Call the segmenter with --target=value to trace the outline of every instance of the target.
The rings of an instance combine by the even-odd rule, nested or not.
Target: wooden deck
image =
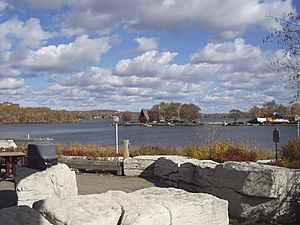
[[[67,165],[71,168],[77,169],[80,170],[94,171],[99,172],[109,172],[113,171],[116,172],[117,175],[123,175],[123,162],[114,160],[110,161],[93,160],[83,159],[69,159],[59,158],[59,160],[58,161]]]

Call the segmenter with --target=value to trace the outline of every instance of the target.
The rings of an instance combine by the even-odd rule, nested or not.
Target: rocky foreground
[[[158,177],[171,186],[192,192],[201,193],[208,193],[228,201],[229,203],[229,214],[231,218],[241,221],[253,221],[259,224],[265,222],[271,222],[283,224],[300,224],[299,220],[300,214],[300,171],[273,166],[250,162],[231,162],[219,163],[209,160],[198,160],[187,157],[177,156],[139,156],[125,160],[124,165],[124,173],[128,176],[153,176]]]
[[[229,224],[228,211],[228,202],[208,194],[198,193],[190,193],[186,191],[174,188],[160,188],[156,187],[143,189],[132,193],[127,193],[120,191],[109,191],[103,194],[81,195],[77,195],[77,187],[71,187],[70,184],[76,184],[76,178],[74,173],[64,164],[60,164],[44,171],[40,172],[26,168],[19,168],[16,180],[16,191],[19,199],[18,206],[2,209],[0,211],[0,225],[30,224],[41,225],[48,224],[63,225],[91,225],[95,224],[100,225],[160,225],[205,224],[218,225]]]
[[[149,225],[167,225],[171,224],[186,225],[192,224],[207,225],[218,225],[229,224],[228,216],[239,224],[245,221],[251,221],[257,224],[299,224],[300,206],[300,171],[256,163],[240,162],[232,162],[218,163],[208,160],[200,160],[179,156],[140,156],[124,160],[124,175],[129,176],[156,177],[173,188],[148,188],[130,193],[119,191],[109,191],[103,194],[83,195],[78,195],[75,173],[64,164],[57,165],[42,172],[22,167],[18,169],[15,179],[15,187],[18,198],[18,206],[7,208],[0,210],[0,225],[36,224],[71,225],[81,224]]]

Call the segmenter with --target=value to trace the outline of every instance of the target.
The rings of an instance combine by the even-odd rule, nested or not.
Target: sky
[[[262,43],[268,28],[278,26],[273,18],[291,12],[299,12],[300,3],[295,0],[51,0],[47,1],[33,0],[0,0],[0,102],[7,101],[18,103],[25,107],[47,106],[54,109],[79,110],[106,109],[138,111],[142,108],[149,108],[160,102],[171,102],[192,103],[198,105],[203,113],[228,112],[232,109],[247,111],[254,105],[261,106],[264,102],[274,100],[281,104],[288,105],[296,91],[286,87],[286,74],[280,74],[270,68],[270,64],[281,52],[274,45]]]

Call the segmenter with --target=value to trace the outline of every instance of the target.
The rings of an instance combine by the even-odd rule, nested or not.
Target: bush
[[[287,143],[282,146],[281,157],[281,158],[290,160],[291,161],[300,161],[300,140],[296,139],[290,139]]]
[[[112,147],[105,147],[98,145],[87,145],[75,144],[71,144],[73,145],[63,146],[58,146],[57,150],[58,154],[60,154],[66,156],[85,156],[93,158],[100,157],[116,157],[121,156],[121,154],[117,154],[115,153],[115,149]]]
[[[131,149],[130,151],[130,155],[131,157],[135,156],[144,155],[186,155],[186,152],[182,149],[172,147],[168,147],[150,146],[142,146],[140,147]]]
[[[280,159],[277,161],[270,163],[272,165],[290,168],[297,169],[299,169],[300,167],[300,140],[296,139],[290,139],[287,143],[282,146],[282,149],[280,153]]]
[[[279,159],[278,161],[274,161],[268,164],[271,164],[269,165],[284,167],[294,169],[299,169],[300,167],[300,161],[294,160],[290,160],[286,158],[282,158],[284,159]]]
[[[270,153],[259,149],[252,149],[245,145],[234,144],[234,143],[227,141],[219,141],[214,142],[210,144],[198,145],[191,145],[187,147],[187,154],[192,157],[197,159],[204,160],[213,160],[218,162],[233,161],[256,161],[259,159],[265,159],[270,157]]]

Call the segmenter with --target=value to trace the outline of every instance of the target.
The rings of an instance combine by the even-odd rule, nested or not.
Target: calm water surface
[[[165,126],[148,127],[132,126],[119,126],[119,136],[120,142],[125,139],[129,139],[132,146],[148,145],[157,146],[184,146],[191,143],[202,143],[217,138],[231,140],[235,142],[241,143],[253,146],[260,146],[266,148],[273,148],[274,144],[272,141],[272,132],[276,126],[199,126],[195,127]],[[55,142],[68,143],[94,144],[109,145],[114,145],[115,137],[115,130],[111,120],[88,120],[77,123],[53,124],[6,124],[0,125],[0,138],[27,137],[27,133],[32,137],[44,137],[53,138]],[[290,125],[288,126],[279,126],[280,134],[280,144],[284,144],[289,138],[293,138],[297,136],[297,125]]]

